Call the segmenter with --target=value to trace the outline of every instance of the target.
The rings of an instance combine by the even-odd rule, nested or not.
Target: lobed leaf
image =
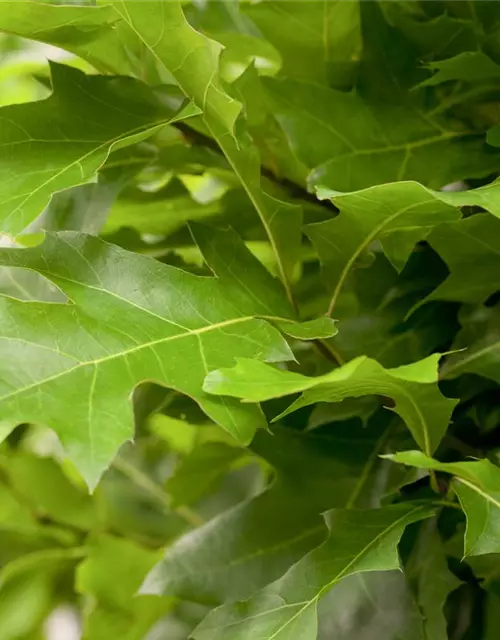
[[[453,487],[467,518],[467,527],[465,537],[465,556],[498,553],[500,548],[500,472],[499,468],[486,459],[470,462],[442,463],[432,459],[419,451],[408,451],[387,456],[395,462],[426,469],[430,469],[447,473],[453,475]]]
[[[164,107],[149,88],[131,79],[88,76],[77,70],[53,62],[51,66],[53,94],[42,102],[0,108],[0,144],[4,149],[0,163],[0,230],[16,235],[38,216],[49,201],[53,193],[85,182],[91,178],[104,163],[111,151],[137,142],[149,136],[169,122],[196,114],[196,110],[189,105],[175,116]]]
[[[326,374],[313,378],[276,368],[254,360],[239,358],[234,368],[212,371],[206,378],[203,386],[206,392],[240,398],[252,402],[303,392],[301,396],[280,415],[286,415],[302,407],[319,402],[337,402],[349,397],[358,397],[371,394],[387,395],[395,401],[394,411],[404,420],[415,440],[425,452],[434,452],[447,429],[449,420],[457,401],[445,398],[440,392],[437,385],[437,364],[441,355],[436,354],[418,362],[392,369],[385,369],[374,360],[361,356]]]
[[[35,270],[55,284],[71,300],[69,304],[22,302],[5,297],[0,300],[3,308],[2,361],[2,413],[5,421],[13,426],[24,421],[46,424],[54,428],[89,483],[94,484],[121,444],[132,437],[132,409],[129,395],[140,382],[152,380],[192,396],[212,419],[221,424],[243,443],[247,443],[257,428],[266,424],[257,406],[244,406],[233,400],[215,398],[202,391],[203,379],[210,369],[231,364],[237,354],[277,361],[292,357],[290,349],[278,331],[267,322],[255,317],[261,315],[292,319],[292,312],[279,284],[248,252],[232,231],[207,234],[200,230],[196,234],[207,261],[219,273],[219,278],[198,277],[144,257],[132,254],[92,237],[70,233],[48,236],[42,246],[29,249],[5,249],[0,252],[0,264]]]
[[[427,508],[398,505],[369,511],[335,510],[328,513],[327,518],[330,534],[325,543],[310,553],[295,565],[279,580],[259,592],[248,601],[225,605],[211,613],[193,633],[195,640],[242,640],[256,633],[264,640],[283,638],[290,640],[314,640],[317,636],[316,606],[320,598],[339,581],[348,576],[368,571],[381,571],[399,568],[397,545],[406,526],[431,515],[432,511]]]

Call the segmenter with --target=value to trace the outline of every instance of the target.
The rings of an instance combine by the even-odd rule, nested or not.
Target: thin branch
[[[174,512],[186,521],[190,525],[196,527],[200,526],[205,523],[202,517],[187,506],[172,507],[172,501],[169,495],[156,483],[139,469],[120,456],[117,456],[111,465],[125,476],[134,484],[148,493],[158,501],[168,511]]]
[[[328,200],[318,200],[315,195],[307,191],[304,187],[299,185],[285,177],[278,176],[269,168],[261,165],[261,175],[286,191],[289,197],[295,200],[300,200],[326,208],[333,212],[338,212],[338,209]],[[225,157],[217,142],[212,138],[192,128],[184,122],[176,122],[171,125],[179,130],[183,135],[187,141],[194,145],[202,146],[212,150],[222,157]]]

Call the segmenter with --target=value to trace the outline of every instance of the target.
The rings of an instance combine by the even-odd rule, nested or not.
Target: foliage
[[[500,410],[500,6],[490,1],[350,0],[92,0],[16,1],[0,2],[0,234],[0,633],[2,640],[43,640],[55,613],[68,606],[80,622],[83,640],[334,640],[491,640],[500,634]]]

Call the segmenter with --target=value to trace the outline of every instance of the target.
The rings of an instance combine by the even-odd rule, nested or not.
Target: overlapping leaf
[[[41,247],[23,250],[7,249],[0,251],[0,262],[7,266],[19,266],[35,270],[56,284],[71,300],[71,304],[26,303],[7,298],[2,298],[2,417],[13,425],[23,421],[41,422],[53,427],[90,483],[94,483],[122,442],[132,437],[132,408],[128,398],[135,386],[146,379],[157,381],[194,397],[208,414],[243,442],[248,442],[263,419],[256,407],[244,407],[238,402],[215,398],[201,391],[204,376],[213,368],[231,364],[237,354],[277,361],[291,357],[289,348],[276,329],[263,320],[253,319],[257,315],[290,317],[291,311],[280,286],[248,252],[233,232],[199,233],[199,242],[208,263],[217,270],[220,278],[201,278],[124,251],[95,238],[70,233],[48,237]]]
[[[440,392],[437,385],[437,363],[441,355],[437,354],[415,363],[392,369],[385,369],[375,361],[362,356],[324,375],[313,378],[276,368],[255,360],[239,359],[235,367],[211,372],[205,379],[204,388],[207,392],[242,398],[254,402],[301,392],[302,396],[286,409],[283,415],[317,402],[337,402],[345,398],[376,394],[388,396],[395,401],[394,411],[404,420],[418,445],[429,454],[435,450],[446,431],[451,413],[458,401],[445,398]]]
[[[0,108],[0,144],[3,150],[0,165],[0,230],[13,234],[21,231],[40,214],[54,192],[83,183],[93,176],[107,158],[111,150],[140,141],[168,122],[195,114],[197,110],[190,106],[176,116],[160,103],[149,88],[131,79],[87,76],[79,71],[57,64],[51,64],[53,93],[46,101]]]
[[[470,462],[442,463],[432,459],[417,451],[408,451],[389,456],[392,461],[421,468],[444,472],[453,476],[453,487],[456,492],[467,517],[467,527],[465,537],[465,555],[479,555],[491,553],[498,553],[500,549],[500,469],[487,459]]]
[[[360,15],[358,3],[346,3],[336,0],[323,4],[300,1],[286,2],[273,1],[246,5],[242,8],[263,34],[278,50],[283,56],[283,74],[288,77],[338,86],[348,86],[352,80],[362,46]]]
[[[380,506],[382,499],[402,484],[406,476],[391,473],[386,461],[377,457],[380,453],[393,450],[401,440],[401,435],[388,420],[375,420],[366,427],[337,426],[331,434],[307,434],[276,427],[271,435],[263,431],[259,431],[251,445],[254,452],[269,462],[277,471],[277,480],[268,491],[222,514],[183,538],[166,552],[164,560],[156,566],[143,587],[143,592],[182,596],[189,599],[219,604],[228,599],[248,597],[257,589],[278,578],[294,563],[323,540],[326,532],[320,513],[329,508],[347,506]]]
[[[324,189],[319,190],[320,198],[330,198],[340,210],[340,214],[332,220],[308,226],[306,231],[316,246],[321,259],[325,266],[328,279],[332,283],[333,292],[329,311],[332,312],[353,268],[367,260],[366,254],[373,242],[379,239],[389,258],[396,267],[402,268],[417,242],[427,238],[435,226],[436,249],[448,263],[447,255],[451,252],[445,249],[453,240],[439,242],[439,238],[446,235],[439,227],[439,223],[456,221],[459,216],[458,206],[476,204],[498,211],[499,190],[496,184],[487,189],[472,190],[463,194],[431,191],[416,183],[405,182],[383,185],[352,193],[340,194]],[[455,226],[442,228],[460,229],[472,227],[479,235],[482,228],[480,223],[474,218],[469,221],[457,222]],[[481,218],[483,226],[493,227],[498,223],[485,215],[486,222]],[[479,237],[476,245],[482,241]]]
[[[458,334],[453,346],[458,352],[451,355],[447,358],[442,371],[443,378],[452,378],[465,373],[474,373],[493,380],[500,384],[500,308],[498,304],[494,307],[479,307],[471,309],[463,309],[460,319],[463,328]]]
[[[133,72],[131,51],[124,33],[118,26],[119,17],[111,6],[57,6],[47,3],[27,0],[22,2],[5,0],[0,15],[0,30],[56,46],[74,53],[87,60],[97,68],[111,73],[126,74]]]
[[[310,180],[315,186],[327,186],[338,191],[350,191],[397,180],[416,180],[433,188],[439,188],[466,175],[483,175],[495,169],[500,162],[495,154],[486,153],[485,144],[471,137],[469,132],[434,122],[404,105],[370,104],[357,93],[346,93],[304,82],[285,79],[267,79],[265,85],[271,97],[276,116],[289,138],[292,147],[300,159],[313,171]]]
[[[326,514],[330,533],[325,543],[306,556],[289,570],[281,579],[262,590],[247,601],[225,605],[211,613],[193,633],[195,640],[242,640],[256,634],[262,639],[313,640],[317,637],[317,618],[316,609],[319,599],[338,582],[347,576],[368,571],[381,571],[399,568],[397,545],[406,525],[427,517],[433,512],[429,508],[399,505],[367,511],[347,510],[334,510]]]
[[[454,223],[439,226],[428,236],[428,242],[438,253],[448,266],[450,272],[449,276],[426,300],[448,300],[471,303],[482,303],[492,294],[500,288],[500,220],[488,214],[472,216]]]
[[[230,165],[240,180],[262,221],[276,256],[280,275],[291,298],[289,282],[300,244],[301,220],[301,211],[299,206],[279,201],[262,190],[260,184],[260,160],[258,152],[247,132],[239,135],[237,141],[234,136],[234,125],[242,105],[231,98],[223,91],[218,78],[218,58],[222,49],[219,44],[197,32],[186,22],[180,2],[162,2],[158,0],[145,4],[120,0],[113,5],[161,63],[173,74],[184,93],[203,111],[205,125],[224,153]]]

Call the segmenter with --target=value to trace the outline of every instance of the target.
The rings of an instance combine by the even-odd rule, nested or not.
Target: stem
[[[167,511],[173,511],[182,518],[190,525],[196,527],[201,526],[204,522],[203,518],[198,514],[186,506],[172,507],[172,501],[170,497],[161,487],[139,469],[120,456],[117,456],[111,465],[132,481],[131,482],[145,491],[155,498]]]
[[[261,165],[261,175],[279,186],[286,191],[291,198],[296,199],[300,199],[322,207],[327,208],[332,212],[338,212],[338,209],[328,200],[318,200],[315,195],[307,191],[305,187],[301,186],[285,177],[278,176],[269,168]],[[203,146],[210,149],[225,158],[224,154],[215,140],[209,136],[194,129],[184,122],[176,122],[171,125],[180,131],[191,144]]]
[[[433,503],[441,506],[455,509],[460,511],[462,510],[459,504],[458,503],[442,499],[444,500],[439,500],[433,501]]]
[[[313,343],[320,353],[326,358],[338,366],[343,365],[345,361],[339,352],[330,344],[323,339],[314,339]]]

